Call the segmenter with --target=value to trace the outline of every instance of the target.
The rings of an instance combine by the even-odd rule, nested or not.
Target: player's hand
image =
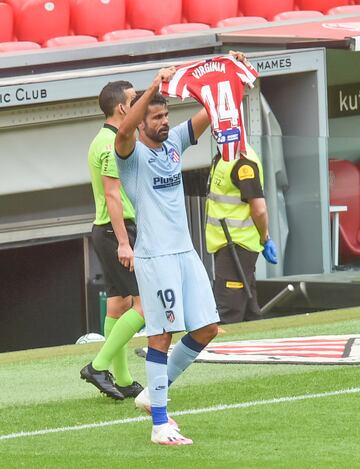
[[[277,250],[274,242],[270,237],[264,244],[264,249],[262,253],[267,262],[271,263],[272,264],[276,264],[278,263],[277,254]]]
[[[161,75],[161,80],[167,82],[171,80],[175,74],[176,72],[176,67],[174,66],[172,66],[167,68],[163,68],[159,71],[160,77]]]
[[[245,53],[244,53],[240,51],[234,51],[230,50],[229,53],[231,55],[238,61],[240,61],[247,65],[248,62]]]
[[[130,245],[128,244],[119,244],[117,251],[118,257],[119,262],[126,268],[128,268],[130,272],[133,272],[134,268],[134,254],[132,249]]]
[[[164,68],[160,69],[154,81],[154,85],[159,86],[162,81],[167,82],[168,82],[172,79],[176,72],[176,67],[174,66],[170,66],[172,67]]]

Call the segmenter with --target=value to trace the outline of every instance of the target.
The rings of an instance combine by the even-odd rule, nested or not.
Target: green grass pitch
[[[100,468],[190,468],[246,468],[303,469],[360,468],[360,366],[197,364],[191,366],[170,389],[169,413],[178,413],[177,420],[184,434],[194,440],[194,446],[174,447],[161,447],[150,443],[151,422],[135,409],[133,401],[116,402],[103,396],[91,385],[79,380],[79,370],[95,356],[100,344],[66,346],[0,354],[0,468],[8,469],[57,468],[71,469]],[[360,331],[360,307],[350,309],[271,319],[223,327],[226,331],[216,340],[249,339],[330,334],[353,334]],[[145,345],[145,338],[135,338],[129,345],[130,366],[136,380],[145,383],[145,361],[134,354],[133,349]],[[307,395],[306,399],[279,399]],[[37,432],[36,436],[25,432]],[[12,434],[14,438],[3,438]]]

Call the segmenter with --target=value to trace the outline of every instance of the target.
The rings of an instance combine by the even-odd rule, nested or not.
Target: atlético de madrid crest
[[[300,337],[224,342],[215,342],[208,345],[197,357],[196,362],[210,363],[273,364],[287,364],[350,365],[356,365],[360,364],[360,335],[335,335],[327,336]],[[143,356],[146,352],[146,349],[137,349],[136,353]],[[169,351],[171,354],[172,346]]]
[[[169,150],[169,153],[168,153],[171,160],[176,163],[180,161],[180,157],[178,153],[176,152],[175,148],[171,147]]]
[[[175,321],[175,315],[173,311],[172,310],[168,310],[167,312],[166,310],[166,316],[168,321],[172,323]]]

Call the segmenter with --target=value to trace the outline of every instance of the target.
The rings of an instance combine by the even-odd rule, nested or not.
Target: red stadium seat
[[[0,41],[11,41],[13,38],[13,21],[14,23],[13,12],[11,6],[5,3],[0,3]]]
[[[13,41],[9,42],[6,42],[0,43],[0,52],[13,52],[30,50],[41,49],[41,46],[37,43],[29,41]]]
[[[344,6],[339,6],[332,8],[327,11],[327,15],[335,15],[348,14],[355,13],[360,14],[360,5],[342,5]]]
[[[71,9],[71,25],[73,32],[77,35],[89,35],[99,37],[103,36],[106,33],[116,30],[120,30],[125,28],[125,0],[77,0],[72,2]]]
[[[182,4],[181,0],[172,0],[170,3],[169,0],[126,0],[126,7],[127,21],[130,27],[134,29],[146,29],[158,32],[165,25],[180,23],[182,18]]]
[[[42,46],[46,48],[63,47],[72,47],[91,44],[97,43],[99,41],[95,37],[91,36],[83,35],[70,35],[66,36],[55,37],[48,40]]]
[[[275,21],[293,20],[300,19],[314,18],[324,16],[320,11],[310,10],[297,10],[293,11],[288,11],[282,12],[274,16],[272,20]]]
[[[212,26],[216,26],[217,22],[225,18],[238,16],[238,0],[183,0],[183,14],[188,22],[196,23],[197,22],[208,24]]]
[[[69,34],[69,25],[70,17],[69,4],[68,0],[29,0],[21,5],[15,17],[15,35],[18,40],[36,42],[40,44],[53,37],[58,36],[63,36]]]
[[[350,262],[354,260],[360,262],[360,171],[358,166],[350,161],[346,160],[329,160],[330,199],[331,205],[340,205],[347,206],[347,212],[340,213],[340,258],[343,263]]]
[[[275,15],[281,12],[286,11],[294,10],[295,4],[294,0],[276,0],[271,1],[257,0],[239,0],[239,8],[245,16],[257,16],[266,18],[270,20]]]
[[[142,29],[126,29],[122,30],[112,31],[103,35],[100,39],[102,41],[121,41],[147,37],[155,35],[153,31]]]
[[[11,6],[15,16],[16,16],[21,7],[27,0],[3,0],[1,1],[8,4]]]
[[[218,27],[226,27],[242,25],[248,24],[261,23],[267,22],[266,18],[260,17],[256,17],[250,16],[248,17],[236,17],[226,18],[222,20],[221,20],[215,25]]]
[[[176,34],[202,30],[206,30],[210,29],[210,26],[206,24],[202,23],[180,23],[176,24],[173,24],[162,27],[159,32],[160,35]]]
[[[346,0],[297,0],[297,5],[300,9],[301,10],[317,10],[326,13],[328,10],[337,6],[348,5],[350,1]]]

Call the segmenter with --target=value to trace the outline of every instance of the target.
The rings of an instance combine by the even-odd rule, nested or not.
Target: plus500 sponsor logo
[[[162,177],[158,176],[153,178],[153,188],[157,190],[158,189],[168,188],[170,187],[179,185],[181,182],[181,174],[180,172],[175,174],[168,177]]]

